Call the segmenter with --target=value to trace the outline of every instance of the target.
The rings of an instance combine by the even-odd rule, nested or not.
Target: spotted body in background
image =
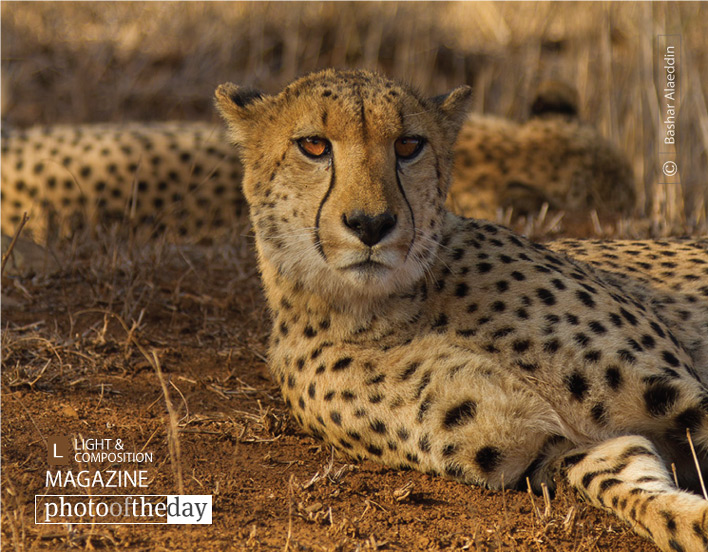
[[[223,130],[214,123],[147,123],[68,125],[2,131],[2,232],[12,234],[25,210],[32,218],[28,229],[37,241],[68,235],[77,229],[130,221],[159,230],[169,230],[178,235],[197,237],[230,227],[235,219],[246,215],[246,206],[240,188],[242,168],[236,156],[224,146]]]
[[[2,129],[2,232],[11,236],[25,210],[32,216],[28,229],[37,241],[71,234],[75,229],[113,223],[135,223],[193,238],[216,234],[232,227],[235,220],[245,218],[246,208],[241,188],[243,170],[219,125],[199,122],[93,124],[30,128],[25,130]],[[592,208],[603,214],[630,213],[636,201],[631,169],[621,153],[589,126],[576,119],[577,100],[556,84],[541,89],[532,107],[533,118],[524,124],[486,115],[470,115],[464,123],[455,150],[455,166],[449,206],[464,215],[495,220],[500,212],[512,209],[515,216],[536,213],[545,202],[553,209],[588,213]]]
[[[514,215],[536,214],[545,203],[554,211],[563,211],[585,218],[592,209],[603,215],[630,214],[636,205],[633,171],[625,157],[616,147],[601,137],[593,127],[563,113],[550,111],[534,117],[523,124],[496,117],[471,115],[462,128],[455,147],[456,161],[454,168],[449,204],[451,208],[463,215],[495,220],[499,212],[511,209]]]
[[[593,504],[612,511],[664,550],[694,551],[708,548],[708,501],[675,486],[666,466],[675,463],[681,488],[697,490],[698,484],[685,433],[690,429],[703,472],[708,465],[708,339],[708,254],[706,241],[626,242],[559,242],[545,246],[533,243],[499,225],[452,215],[444,207],[453,165],[453,145],[470,101],[470,89],[462,86],[443,98],[425,99],[406,87],[371,73],[326,71],[303,77],[272,97],[229,84],[217,89],[217,104],[245,166],[244,183],[266,295],[274,320],[269,353],[270,368],[295,419],[309,432],[355,458],[369,458],[391,466],[416,469],[498,489],[551,486],[558,471]]]

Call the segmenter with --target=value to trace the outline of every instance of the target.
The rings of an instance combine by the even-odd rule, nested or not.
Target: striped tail
[[[606,441],[565,457],[563,463],[567,479],[594,505],[610,511],[630,524],[636,532],[654,541],[661,550],[669,552],[708,552],[708,502],[697,495],[680,490],[675,485],[661,458],[650,441],[641,436],[624,436]]]

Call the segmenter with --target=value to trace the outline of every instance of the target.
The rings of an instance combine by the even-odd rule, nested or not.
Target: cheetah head
[[[426,100],[407,87],[370,72],[327,70],[300,78],[272,97],[227,83],[216,89],[216,105],[228,126],[232,142],[239,148],[245,169],[243,185],[255,230],[260,262],[312,292],[342,299],[375,298],[397,292],[419,280],[436,255],[452,163],[453,145],[467,110],[472,90],[463,86],[444,96]]]

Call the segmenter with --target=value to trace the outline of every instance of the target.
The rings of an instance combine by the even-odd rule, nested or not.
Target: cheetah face
[[[349,295],[375,297],[400,291],[420,279],[436,254],[452,160],[452,147],[467,107],[471,91],[465,86],[446,96],[428,101],[407,88],[368,72],[338,72],[329,70],[299,79],[276,96],[266,96],[228,84],[217,88],[217,105],[228,125],[233,142],[240,148],[245,167],[244,192],[250,206],[261,261],[271,265],[277,272],[312,291],[338,297]]]

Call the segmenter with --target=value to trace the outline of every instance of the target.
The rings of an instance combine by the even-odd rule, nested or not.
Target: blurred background
[[[629,155],[636,176],[640,216],[650,218],[660,233],[705,233],[708,201],[708,108],[708,6],[700,3],[620,2],[605,3],[491,2],[282,2],[185,2],[2,2],[2,123],[22,127],[38,124],[147,120],[217,120],[212,105],[213,89],[221,82],[230,81],[274,92],[300,74],[329,66],[370,68],[410,82],[427,94],[440,94],[464,82],[475,88],[475,111],[524,120],[538,83],[551,79],[565,81],[578,89],[582,117]],[[657,42],[665,34],[679,35],[678,76],[680,99],[677,136],[678,175],[668,185],[661,171],[664,128],[661,109],[665,76]]]

